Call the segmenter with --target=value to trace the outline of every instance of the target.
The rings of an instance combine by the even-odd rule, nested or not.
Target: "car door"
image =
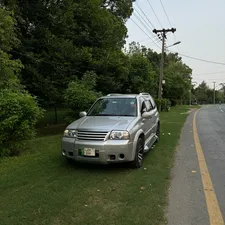
[[[156,133],[157,127],[158,118],[159,114],[157,108],[157,107],[153,98],[152,99],[151,95],[149,99],[152,106],[152,110],[150,111],[152,111],[152,115],[153,129],[152,129],[154,133]]]
[[[142,118],[142,130],[144,131],[145,135],[145,140],[148,142],[151,137],[153,124],[153,119],[154,121],[153,116],[152,107],[149,99],[143,99],[141,105],[141,115],[143,112],[147,112],[151,115],[147,118]]]
[[[147,111],[150,115],[150,116],[146,122],[147,122],[148,126],[147,135],[146,133],[146,138],[148,139],[154,136],[155,119],[155,110],[149,98],[145,100],[145,104],[147,109]]]

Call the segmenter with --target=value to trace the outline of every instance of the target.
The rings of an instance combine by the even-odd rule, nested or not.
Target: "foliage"
[[[131,65],[128,82],[129,82],[130,92],[136,93],[145,92],[151,92],[151,84],[153,79],[154,73],[151,64],[148,60],[148,59],[144,57],[139,53],[135,53],[129,56],[130,60],[130,65]]]
[[[99,0],[75,1],[71,0],[51,1],[40,0],[36,1],[25,0],[22,5],[19,0],[4,0],[3,5],[8,9],[13,10],[19,39],[21,44],[11,50],[12,57],[20,59],[24,66],[21,72],[21,81],[31,93],[37,97],[40,104],[46,107],[61,105],[65,103],[63,96],[65,90],[70,82],[77,80],[81,80],[87,71],[93,71],[97,78],[94,92],[101,92],[105,94],[113,92],[126,92],[126,93],[146,91],[157,97],[158,93],[159,72],[161,55],[146,47],[134,42],[129,45],[129,49],[125,52],[121,51],[124,45],[127,34],[126,22],[133,12],[133,0]],[[181,103],[187,101],[191,85],[190,76],[192,71],[188,66],[183,63],[181,58],[176,54],[165,54],[165,64],[164,79],[167,81],[163,87],[163,97],[172,100],[174,104],[177,100]]]
[[[212,104],[214,100],[214,90],[209,87],[204,80],[198,87],[193,90],[194,96],[194,97],[199,104]],[[223,88],[220,90],[215,90],[215,103],[224,102],[224,92]]]
[[[0,156],[4,156],[14,154],[15,152],[20,150],[22,144],[21,141],[32,138],[35,135],[34,130],[35,124],[42,114],[42,112],[38,106],[35,100],[31,95],[26,92],[16,92],[9,89],[5,89],[0,92],[0,150]]]
[[[22,5],[19,0],[4,0],[4,5],[8,8],[14,10],[21,44],[18,48],[12,51],[13,56],[20,59],[24,66],[21,74],[22,82],[31,93],[37,96],[40,103],[46,106],[62,103],[64,91],[67,87],[69,82],[77,78],[81,79],[84,73],[89,70],[94,70],[99,76],[97,88],[99,90],[104,87],[108,87],[102,92],[108,92],[110,87],[117,87],[123,80],[123,76],[127,69],[123,67],[117,69],[117,62],[123,58],[120,50],[124,45],[127,32],[125,22],[130,16],[133,10],[132,5],[132,0],[98,0],[76,1],[71,0],[51,1],[40,0],[38,1],[31,1],[25,0]],[[105,85],[106,80],[110,82],[109,85]]]
[[[12,155],[20,150],[22,144],[21,141],[33,137],[35,129],[34,127],[36,122],[41,116],[41,111],[37,104],[35,98],[31,96],[28,92],[25,92],[20,84],[18,77],[22,65],[19,60],[14,60],[8,53],[18,42],[14,33],[14,21],[9,12],[5,10],[0,8],[0,16],[1,20],[0,27],[0,70],[0,135],[0,157],[3,156]]]
[[[176,100],[179,100],[180,104],[183,104],[186,99],[186,102],[189,97],[189,94],[192,87],[191,84],[191,75],[192,71],[187,65],[182,62],[180,57],[176,54],[169,53],[165,58],[165,68],[164,75],[165,83],[163,86],[163,97],[169,99],[173,100],[173,102],[176,102]]]
[[[70,115],[74,118],[77,118],[79,111],[84,111],[88,110],[93,103],[101,94],[97,92],[92,90],[95,87],[96,83],[96,76],[97,75],[92,72],[89,72],[85,73],[82,79],[70,82],[67,89],[66,88],[65,96],[65,100],[66,106],[70,108],[72,111],[72,115]]]
[[[12,60],[10,55],[8,53],[11,49],[17,45],[18,45],[18,40],[15,35],[14,30],[14,21],[9,12],[1,8],[0,9],[0,61],[0,90],[4,88],[12,88],[16,89],[20,88],[19,81],[17,77],[18,73],[19,73],[22,66],[21,62],[18,60]]]
[[[161,104],[161,111],[169,111],[171,106],[171,103],[169,99],[163,99],[165,98],[161,99],[155,99],[155,102],[157,106],[158,109]]]

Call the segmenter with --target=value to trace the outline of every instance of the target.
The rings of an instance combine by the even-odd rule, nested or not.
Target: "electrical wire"
[[[152,6],[149,0],[147,0],[147,1],[151,8],[153,12],[159,23],[162,28],[163,28],[163,27],[156,13],[155,12],[155,11]]]
[[[150,34],[150,36],[149,36],[153,43],[156,42],[156,39],[154,40],[155,37],[152,35],[151,30],[146,26],[147,25],[142,22],[144,21],[140,21],[142,20],[135,14],[134,15],[143,26],[143,28],[144,26],[146,30],[147,29]]]
[[[144,34],[152,40],[152,39],[140,26],[131,18],[130,18],[133,23],[141,30]],[[160,46],[155,43],[156,46],[161,49]]]
[[[159,39],[154,37],[156,36],[152,35],[152,27],[150,25],[145,19],[142,15],[143,14],[147,19],[150,23],[151,23],[148,19],[147,17],[141,8],[137,5],[138,9],[143,13],[141,14],[137,9],[137,7],[134,12],[134,16],[138,19],[138,20],[145,28],[146,29],[147,29],[150,34],[150,35],[152,38],[151,38],[153,42],[157,42],[158,40]],[[153,41],[152,37],[153,38],[155,39]],[[135,14],[136,12],[138,15]],[[139,15],[139,17],[137,16]]]
[[[136,10],[134,14],[134,15],[142,25],[150,34],[149,36],[148,34],[148,36],[156,46],[160,48],[155,42],[157,42],[156,38],[152,35],[151,26],[149,29],[149,25],[147,21],[146,23],[146,21],[142,16],[138,10],[136,8]],[[142,19],[142,20],[137,16],[139,15]],[[138,15],[136,14],[135,14],[137,11]],[[142,12],[144,13],[143,10]],[[146,32],[145,33],[146,35]]]
[[[225,63],[212,61],[198,58],[194,57],[179,53],[177,53],[178,55],[183,56],[187,58],[188,58],[200,61],[208,63],[216,64],[221,65],[225,65]]]
[[[166,16],[170,26],[172,27],[172,23],[171,23],[168,15],[162,2],[162,0],[160,0],[161,5]],[[173,32],[174,40],[175,43],[176,41],[176,36]],[[178,50],[178,45],[177,48]]]
[[[149,27],[151,23],[152,28],[151,26],[152,31],[154,28],[155,28],[151,21],[150,21],[144,12],[139,6],[136,1],[136,5],[143,14],[148,21],[150,24],[149,23]]]
[[[167,13],[162,2],[162,0],[160,0],[161,5],[165,14],[170,25],[172,28],[172,25],[169,18]]]
[[[144,22],[146,23],[142,22],[145,21],[142,17],[143,21],[135,14],[135,11],[133,15],[138,19],[138,20],[145,28],[145,29],[149,30],[147,31],[151,33],[150,34],[152,33],[151,29],[146,25],[148,23]]]

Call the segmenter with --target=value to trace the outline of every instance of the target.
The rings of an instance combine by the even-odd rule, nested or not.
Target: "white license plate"
[[[84,148],[83,151],[83,155],[86,156],[95,156],[95,149],[93,148]]]

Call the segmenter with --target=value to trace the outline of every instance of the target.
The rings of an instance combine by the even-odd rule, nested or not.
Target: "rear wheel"
[[[132,167],[134,168],[138,168],[142,167],[143,160],[144,148],[144,142],[143,138],[139,138],[137,143],[135,157],[134,161],[132,163]]]

